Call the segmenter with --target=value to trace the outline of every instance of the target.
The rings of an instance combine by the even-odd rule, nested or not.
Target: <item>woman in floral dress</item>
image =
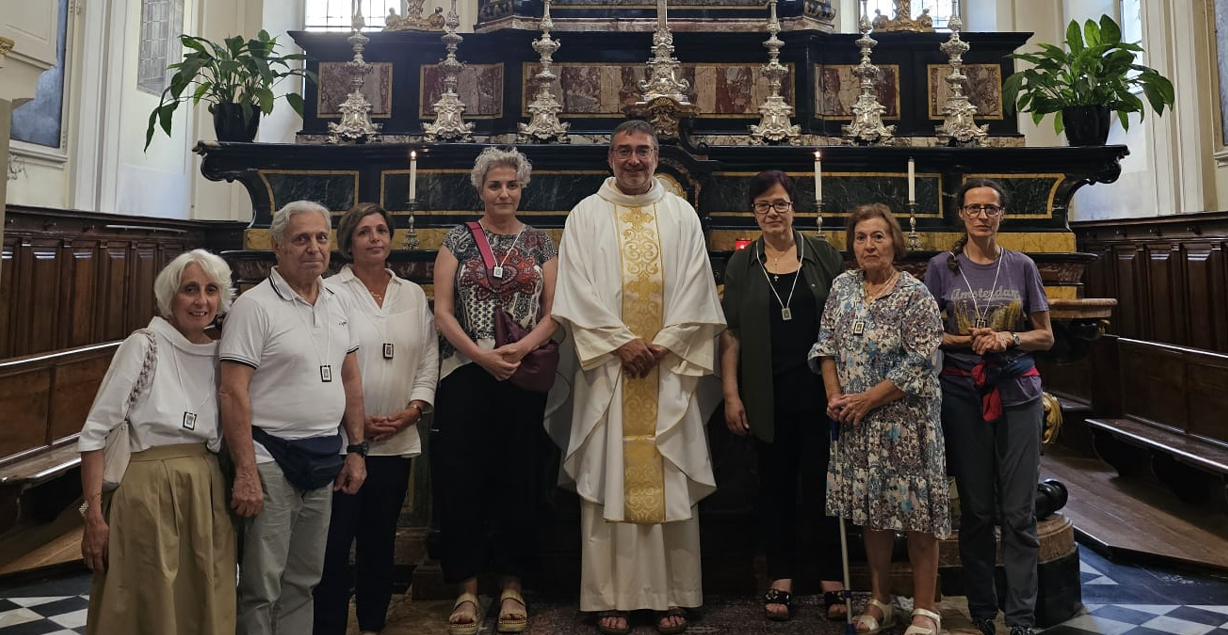
[[[895,531],[906,532],[915,593],[911,624],[904,635],[934,635],[940,631],[940,617],[934,609],[938,555],[937,540],[950,534],[949,505],[940,416],[941,399],[935,360],[943,329],[938,306],[922,282],[893,266],[905,251],[903,233],[887,206],[876,204],[857,207],[847,223],[847,249],[855,255],[858,268],[836,277],[823,314],[818,339],[810,354],[811,365],[822,372],[828,399],[827,414],[839,425],[839,439],[833,447],[828,476],[827,512],[863,526],[868,564],[871,570],[872,600],[855,622],[859,635],[870,635],[895,624],[895,617],[888,590],[890,560]]]

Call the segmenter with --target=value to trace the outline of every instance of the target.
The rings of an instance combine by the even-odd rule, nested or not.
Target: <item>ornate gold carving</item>
[[[5,57],[12,51],[15,46],[15,41],[9,38],[0,36],[0,58]]]
[[[1048,446],[1057,440],[1063,423],[1063,417],[1059,400],[1048,392],[1042,392],[1042,400],[1044,415],[1043,445]]]
[[[933,32],[933,21],[928,8],[922,10],[922,15],[915,19],[911,18],[912,13],[911,6],[911,0],[895,0],[895,17],[889,20],[876,9],[876,17],[873,22],[874,29],[880,31],[896,31]]]
[[[662,523],[665,519],[664,460],[656,445],[656,433],[658,409],[658,369],[654,368],[645,378],[633,379],[624,374],[622,403],[624,456],[624,518],[626,522],[646,524]],[[623,274],[622,319],[636,337],[651,341],[663,326],[663,272],[655,209],[650,213],[640,207],[620,208],[616,206],[616,217],[618,221]]]
[[[424,31],[442,31],[444,27],[443,7],[436,7],[431,15],[423,17],[423,8],[424,0],[409,0],[406,15],[402,17],[396,12],[395,8],[389,8],[389,12],[385,19],[386,27],[382,30],[386,32],[393,31],[415,30]]]

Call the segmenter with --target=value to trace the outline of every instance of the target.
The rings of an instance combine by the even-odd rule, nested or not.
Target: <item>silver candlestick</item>
[[[862,36],[856,41],[861,51],[861,62],[851,72],[860,79],[860,93],[853,107],[853,123],[841,126],[844,137],[849,143],[867,145],[886,145],[893,141],[895,126],[884,126],[881,115],[887,110],[878,100],[874,82],[879,76],[881,70],[870,61],[872,47],[877,46],[877,41],[870,37],[871,24],[867,11],[867,0],[862,0],[862,14],[859,25]]]
[[[917,230],[917,220],[916,215],[918,207],[916,201],[908,202],[909,216],[909,225],[910,229],[907,236],[907,247],[909,251],[919,251],[922,247],[919,233]]]
[[[689,100],[686,93],[690,88],[689,81],[680,78],[680,62],[672,56],[674,50],[672,34],[667,26],[667,0],[657,0],[657,28],[653,37],[654,57],[646,63],[649,79],[639,83],[642,98],[628,110],[633,114],[643,116],[652,124],[660,137],[667,139],[679,139],[681,118],[695,115],[697,109]]]
[[[778,61],[779,50],[785,45],[777,36],[781,28],[776,14],[777,0],[769,0],[770,14],[768,29],[770,36],[763,44],[769,51],[769,62],[761,68],[761,72],[768,80],[771,93],[764,103],[760,106],[761,120],[759,124],[750,126],[750,135],[757,143],[789,143],[800,135],[800,126],[791,123],[792,108],[788,105],[780,94],[783,79],[789,70]]]
[[[439,65],[445,74],[443,80],[444,92],[434,106],[436,117],[433,123],[423,125],[426,141],[471,141],[474,124],[464,122],[462,114],[466,108],[456,93],[459,73],[465,68],[465,64],[459,61],[456,56],[457,47],[463,39],[456,31],[459,24],[456,0],[452,0],[450,9],[445,18],[445,32],[441,39],[446,44],[447,56]]]
[[[328,124],[329,133],[327,137],[327,143],[339,143],[345,141],[354,141],[377,140],[380,132],[380,125],[372,123],[370,119],[371,104],[367,100],[362,91],[366,76],[372,71],[372,65],[364,60],[363,51],[370,39],[363,34],[365,23],[361,10],[361,0],[357,0],[352,21],[353,34],[347,39],[353,47],[354,56],[346,65],[350,75],[351,90],[346,99],[339,107],[342,114],[340,122],[332,122]]]
[[[540,23],[541,36],[531,44],[533,49],[539,53],[541,70],[535,77],[533,81],[537,89],[534,100],[527,106],[532,118],[529,124],[519,123],[520,139],[527,142],[547,142],[556,141],[564,143],[570,142],[567,136],[570,124],[559,122],[558,115],[563,108],[552,93],[551,88],[557,77],[551,70],[552,56],[561,47],[561,43],[553,39],[550,32],[553,27],[553,22],[550,15],[551,0],[545,0],[542,19]]]
[[[952,15],[948,24],[951,34],[948,40],[940,46],[941,50],[948,55],[951,71],[945,79],[949,87],[950,93],[943,109],[944,115],[944,123],[936,128],[936,135],[939,141],[951,145],[977,145],[988,136],[988,125],[977,126],[974,119],[977,109],[963,92],[968,78],[962,71],[962,55],[970,51],[970,45],[960,38],[962,23],[958,9],[958,0],[952,0]]]
[[[415,226],[415,214],[419,207],[417,200],[412,200],[407,203],[407,207],[410,214],[408,218],[408,230],[406,235],[402,242],[402,246],[408,250],[417,250],[421,246]]]

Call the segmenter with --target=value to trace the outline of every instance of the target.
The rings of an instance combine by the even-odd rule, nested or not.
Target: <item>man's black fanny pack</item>
[[[340,434],[292,440],[283,439],[272,435],[257,426],[252,426],[252,435],[254,440],[260,442],[274,459],[289,482],[297,488],[305,490],[314,490],[334,482],[344,464],[344,455],[340,454],[342,440]]]

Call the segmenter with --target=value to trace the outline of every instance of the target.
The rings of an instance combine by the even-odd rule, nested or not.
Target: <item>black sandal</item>
[[[628,635],[632,630],[629,613],[625,611],[613,610],[603,611],[597,613],[597,630],[604,635]],[[624,628],[620,628],[608,627],[602,624],[601,620],[605,618],[621,618],[624,622]]]
[[[845,602],[845,590],[838,590],[836,591],[828,591],[823,593],[823,602],[827,619],[831,621],[842,622],[847,621],[847,614],[832,614],[832,607],[843,607],[847,610],[847,606]]]
[[[663,612],[656,612],[657,626],[657,631],[662,635],[678,635],[685,632],[689,626],[686,609],[674,606]],[[677,617],[682,618],[682,623],[672,626],[663,626],[661,621],[670,617]]]
[[[775,621],[787,621],[791,619],[791,593],[780,589],[770,588],[766,593],[764,597],[765,611],[765,617],[770,620]],[[783,614],[779,613],[774,613],[767,610],[767,606],[777,604],[785,606],[786,610]]]

